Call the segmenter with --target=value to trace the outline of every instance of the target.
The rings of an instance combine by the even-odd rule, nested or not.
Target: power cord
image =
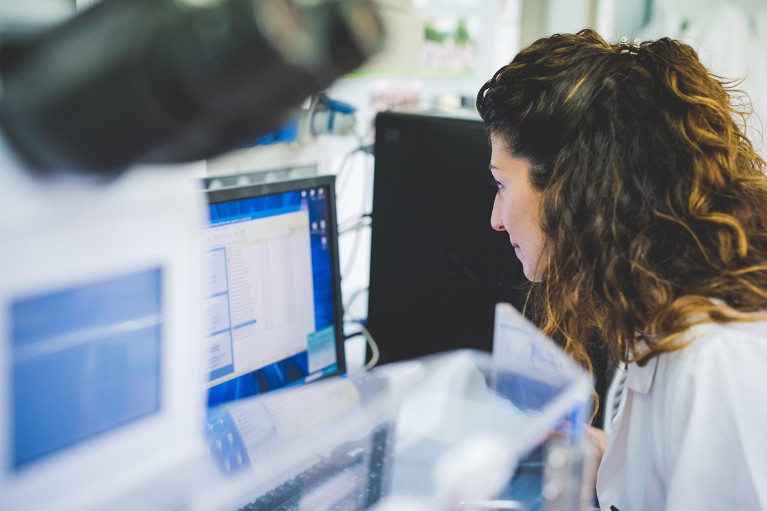
[[[343,310],[346,311],[352,310],[351,309],[352,304],[361,296],[365,293],[369,291],[369,287],[364,287],[359,289],[358,289],[352,293],[346,302],[343,306]]]
[[[349,232],[356,232],[356,235],[352,243],[350,253],[346,265],[342,270],[342,275],[348,275],[355,262],[356,257],[361,241],[361,233],[363,229],[371,227],[372,223],[372,213],[364,213],[354,219],[354,224],[347,228],[339,222],[339,235]],[[352,150],[346,154],[336,174],[336,196],[339,197],[344,194],[344,189],[348,183],[348,179],[345,175],[349,167],[348,163],[353,155],[361,152],[370,155],[374,155],[374,143],[365,144],[360,141],[359,144]],[[363,193],[363,211],[367,206],[367,199]]]
[[[363,366],[363,370],[367,371],[373,368],[380,361],[380,351],[377,344],[369,331],[365,326],[361,320],[346,320],[345,324],[354,324],[360,327],[360,332],[356,332],[352,334],[345,336],[345,339],[349,339],[361,335],[365,337],[367,346],[370,348],[371,354],[370,360]]]
[[[365,213],[350,219],[339,222],[339,236],[365,227],[370,227],[372,223],[372,213]],[[353,221],[348,227],[346,225]]]
[[[357,146],[346,154],[343,159],[336,174],[336,179],[337,183],[336,190],[336,195],[340,197],[342,195],[348,181],[347,172],[350,166],[348,165],[351,157],[358,153],[362,153],[370,155],[374,154],[374,143],[364,144],[360,139]]]

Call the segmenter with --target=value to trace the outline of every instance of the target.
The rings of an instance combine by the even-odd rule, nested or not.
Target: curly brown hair
[[[590,29],[574,34],[558,34],[533,42],[483,85],[477,96],[477,107],[490,134],[501,135],[510,154],[529,162],[531,185],[542,194],[539,220],[545,239],[542,280],[532,284],[532,304],[542,330],[564,344],[565,350],[590,368],[585,341],[597,330],[616,360],[643,364],[655,356],[684,347],[683,334],[693,325],[706,322],[749,321],[767,310],[767,180],[764,162],[745,135],[748,102],[730,84],[710,74],[690,46],[669,38],[633,45],[608,43]]]

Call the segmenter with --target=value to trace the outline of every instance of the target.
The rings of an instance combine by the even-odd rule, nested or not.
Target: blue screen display
[[[76,445],[94,436],[158,411],[161,405],[162,311],[162,269],[157,268],[18,299],[12,303],[10,309],[11,334],[12,428],[13,447],[12,467],[18,469],[67,447]]]
[[[308,215],[311,261],[311,277],[313,286],[314,332],[328,332],[335,339],[334,273],[329,234],[330,225],[328,187],[315,187],[310,189],[289,191],[262,196],[210,204],[210,226],[215,227],[300,212]],[[333,356],[331,362],[319,369],[310,370],[310,358],[314,352],[311,347],[315,345],[327,350],[327,343],[310,343],[307,337],[306,350],[210,387],[208,391],[208,406],[212,407],[223,403],[304,382],[308,376],[333,374],[339,369],[335,359],[335,344],[331,346]],[[221,367],[209,373],[209,381],[234,370],[234,360],[231,366]],[[226,260],[228,251],[225,244],[217,248],[220,257]],[[227,328],[234,330],[244,325],[230,324],[217,333],[224,333]],[[228,272],[228,263],[221,263],[226,267]]]

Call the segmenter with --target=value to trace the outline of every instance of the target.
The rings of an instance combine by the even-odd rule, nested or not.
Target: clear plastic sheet
[[[487,501],[498,496],[508,485],[521,459],[558,429],[563,437],[580,438],[591,389],[589,376],[519,314],[500,305],[497,311],[495,355],[469,350],[442,353],[416,360],[386,365],[361,374],[318,382],[222,406],[210,411],[206,434],[211,453],[222,476],[203,487],[192,500],[195,511],[226,511],[270,509],[322,510],[421,510],[486,509]]]

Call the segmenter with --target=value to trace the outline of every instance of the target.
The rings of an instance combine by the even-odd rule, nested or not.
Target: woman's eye
[[[491,186],[497,190],[500,190],[503,186],[502,184],[491,176],[487,179],[490,185]]]

